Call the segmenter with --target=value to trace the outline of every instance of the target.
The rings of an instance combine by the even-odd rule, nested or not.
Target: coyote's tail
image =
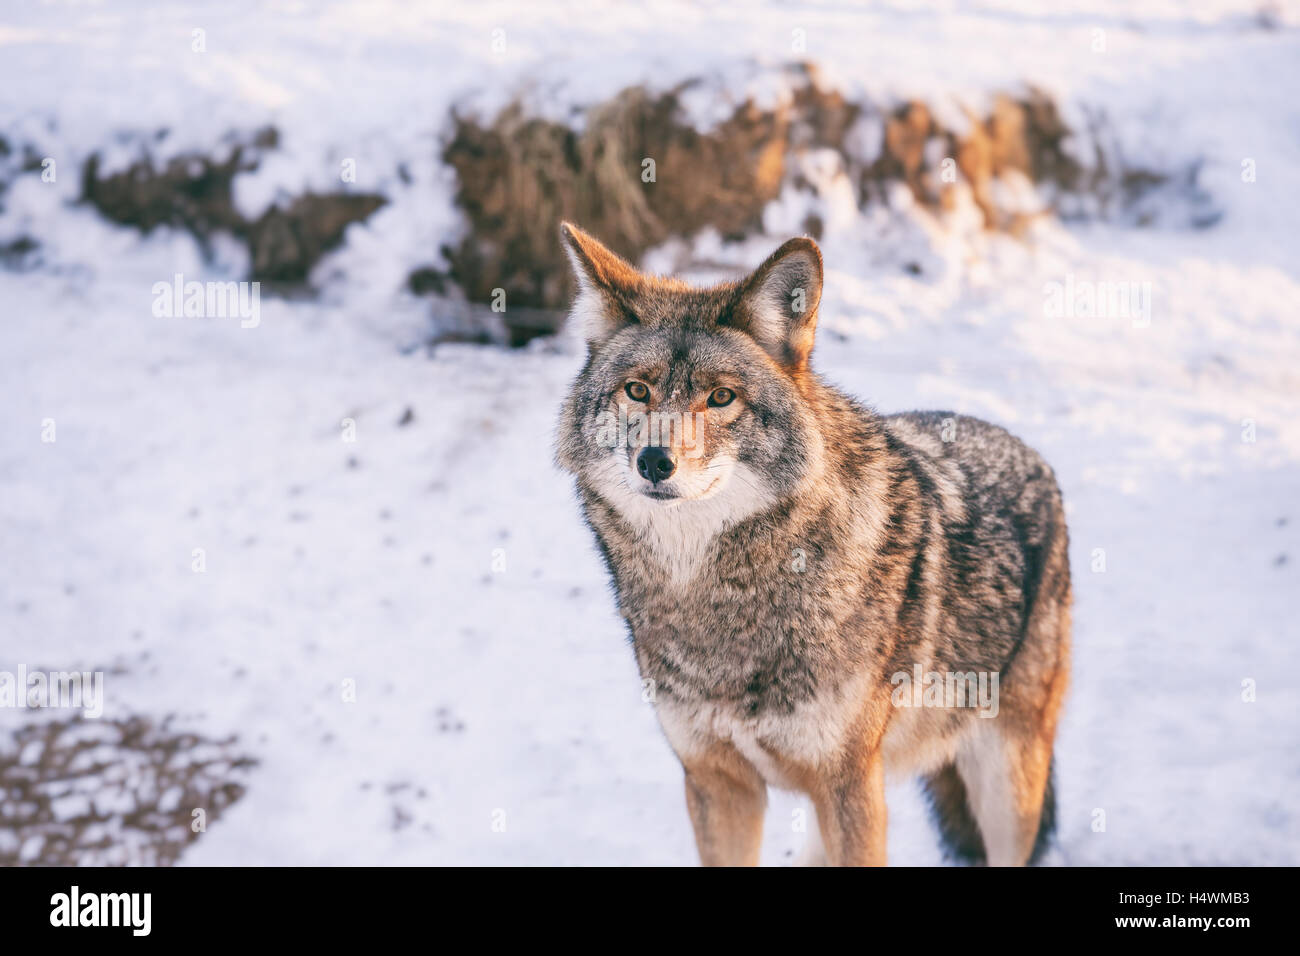
[[[972,865],[984,865],[987,859],[984,844],[970,806],[965,785],[955,766],[951,763],[925,778],[924,786],[946,855],[951,861]],[[1056,826],[1056,813],[1054,787],[1054,759],[1049,770],[1035,842],[1028,862],[1032,865],[1040,861],[1051,841]]]

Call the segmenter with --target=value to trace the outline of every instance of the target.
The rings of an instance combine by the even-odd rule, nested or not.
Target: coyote
[[[823,283],[821,250],[810,238],[791,238],[744,280],[703,288],[642,273],[583,231],[564,223],[560,232],[579,287],[570,318],[582,326],[588,356],[560,412],[557,461],[575,476],[581,506],[603,555],[663,732],[684,767],[686,802],[704,865],[755,865],[759,858],[767,785],[808,795],[817,816],[800,863],[880,866],[886,862],[885,773],[922,775],[948,855],[961,862],[1019,866],[1039,859],[1055,822],[1051,752],[1068,676],[1071,590],[1063,502],[1052,470],[1039,455],[998,426],[945,411],[878,415],[828,384],[809,367]],[[996,688],[993,714],[942,692],[945,674]],[[688,419],[693,427],[645,428],[647,421]],[[940,675],[939,686],[905,687],[920,674]]]

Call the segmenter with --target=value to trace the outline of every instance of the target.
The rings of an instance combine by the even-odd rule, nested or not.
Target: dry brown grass
[[[711,227],[727,238],[739,238],[758,230],[765,205],[777,197],[787,180],[792,158],[805,149],[830,148],[840,151],[859,186],[861,203],[877,200],[885,183],[904,181],[921,204],[940,210],[950,199],[927,163],[927,145],[937,138],[955,160],[991,228],[1016,231],[1025,225],[1018,216],[998,209],[989,186],[997,176],[1013,169],[1066,190],[1077,187],[1082,171],[1062,147],[1068,132],[1051,100],[1036,91],[1022,98],[998,97],[990,117],[975,118],[961,136],[940,126],[924,103],[908,102],[888,110],[846,101],[839,93],[821,88],[811,65],[790,66],[796,92],[790,103],[770,110],[746,101],[718,126],[702,133],[681,113],[681,98],[688,85],[656,95],[636,86],[588,109],[579,130],[528,115],[515,103],[487,123],[458,116],[443,155],[458,175],[457,201],[470,223],[467,237],[446,251],[450,276],[472,302],[490,303],[495,289],[505,290],[510,338],[516,342],[552,329],[572,290],[557,231],[560,220],[574,220],[632,261],[663,241]],[[846,133],[863,113],[880,117],[884,131],[882,153],[866,166],[846,148]],[[642,181],[644,159],[655,160],[655,182]],[[510,314],[518,306],[527,324]]]

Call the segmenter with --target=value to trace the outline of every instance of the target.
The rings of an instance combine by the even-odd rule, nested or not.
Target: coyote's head
[[[576,274],[579,290],[569,320],[581,324],[589,349],[587,362],[574,384],[560,422],[558,462],[621,514],[635,521],[684,519],[690,515],[736,521],[792,495],[824,450],[806,397],[810,358],[822,285],[822,261],[817,245],[809,238],[790,239],[744,280],[705,288],[643,274],[583,231],[564,223],[562,237]]]

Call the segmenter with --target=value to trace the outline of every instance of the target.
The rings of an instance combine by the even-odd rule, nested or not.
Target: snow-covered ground
[[[404,276],[461,228],[436,148],[451,105],[488,109],[521,90],[557,114],[640,81],[664,85],[705,71],[738,97],[764,75],[750,64],[791,60],[792,30],[805,30],[806,54],[849,92],[967,102],[1031,82],[1073,108],[1104,106],[1129,155],[1204,163],[1200,182],[1225,215],[1208,231],[1041,224],[1026,242],[937,227],[920,210],[861,213],[830,201],[818,367],[881,411],[938,406],[997,420],[1033,443],[1054,463],[1069,505],[1075,585],[1075,675],[1059,742],[1059,864],[1300,863],[1300,641],[1291,608],[1300,583],[1300,266],[1293,235],[1300,184],[1300,17],[1282,6],[1264,30],[1254,3],[1091,2],[845,4],[683,5],[407,4],[44,4],[0,13],[0,134],[57,160],[56,181],[19,176],[2,199],[0,241],[27,233],[43,242],[38,270],[1,273],[0,669],[105,670],[105,716],[168,717],[210,739],[234,736],[258,765],[243,777],[247,793],[182,856],[182,863],[682,864],[695,859],[677,766],[656,725],[567,479],[549,467],[555,411],[581,356],[570,339],[539,340],[520,353],[452,344],[420,350],[429,308],[400,292]],[[190,238],[162,230],[144,239],[74,205],[80,162],[97,149],[122,166],[143,133],[166,127],[165,151],[208,150],[228,131],[279,126],[283,155],[237,183],[241,208],[255,213],[277,194],[337,181],[340,157],[358,157],[359,184],[395,197],[317,268],[317,300],[261,299],[261,321],[154,317],[152,287],[171,278],[239,278],[246,265],[234,247],[205,263]],[[1149,318],[1054,314],[1049,289],[1106,280],[1149,291]],[[940,860],[918,791],[902,781],[890,791],[890,860],[925,865]],[[750,266],[799,224],[794,200],[772,207],[764,235],[732,247],[700,236],[701,258]],[[799,845],[794,797],[773,795],[764,859],[783,863]],[[0,708],[0,751],[34,712]]]

